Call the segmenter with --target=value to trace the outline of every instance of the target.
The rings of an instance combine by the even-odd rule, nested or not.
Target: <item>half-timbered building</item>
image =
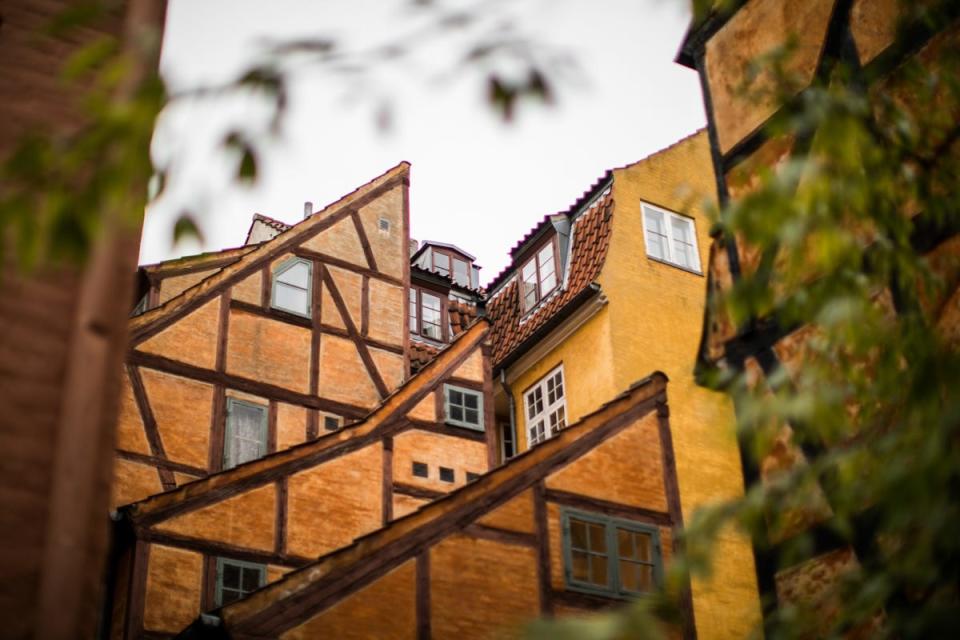
[[[898,24],[913,3],[895,0],[815,1],[749,0],[718,5],[690,27],[676,61],[698,71],[704,96],[717,197],[723,206],[748,197],[759,187],[761,174],[775,175],[784,168],[815,158],[817,138],[825,134],[808,126],[789,128],[768,126],[823,88],[844,82],[862,97],[871,113],[880,114],[879,104],[891,99],[908,112],[936,109],[951,125],[923,130],[933,149],[941,145],[944,158],[955,152],[956,98],[937,88],[929,104],[919,104],[911,91],[910,60],[931,71],[931,87],[936,87],[936,64],[947,51],[956,51],[960,34],[955,7],[935,23],[921,14],[920,20]],[[817,482],[803,507],[791,510],[786,524],[773,529],[760,524],[755,542],[757,580],[767,619],[783,605],[804,604],[826,612],[835,606],[843,577],[877,556],[876,529],[866,517],[836,518],[825,483]],[[706,306],[697,366],[701,373],[742,373],[753,388],[774,389],[797,380],[818,328],[785,320],[773,304],[770,312],[735,325],[720,304]],[[949,286],[926,300],[922,312],[928,315],[928,326],[955,338],[960,322],[960,265],[957,234],[933,211],[902,211],[913,218],[912,247]],[[780,435],[760,452],[745,439],[740,448],[743,477],[750,486],[775,482],[779,474],[827,453],[833,445],[799,418],[781,426]],[[767,247],[762,250],[738,236],[719,234],[711,241],[708,274],[711,293],[717,301],[738,282],[781,259]],[[792,84],[786,96],[775,92],[775,74],[757,73],[746,62],[784,53],[781,63]],[[896,285],[893,277],[889,288],[877,292],[877,301],[892,313],[902,313],[892,292]],[[915,168],[935,175],[937,156]],[[709,385],[710,375],[699,379]],[[912,120],[904,117],[898,127]]]

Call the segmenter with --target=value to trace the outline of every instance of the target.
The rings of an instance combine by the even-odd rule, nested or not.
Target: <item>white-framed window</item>
[[[669,263],[694,272],[701,272],[694,220],[647,203],[641,203],[644,233],[647,255],[657,260]]]
[[[241,599],[260,588],[266,583],[266,565],[220,557],[217,558],[216,575],[215,606],[223,606]]]
[[[295,258],[281,264],[274,272],[273,277],[272,298],[271,307],[310,318],[312,266],[311,261]]]
[[[224,449],[224,468],[228,469],[243,463],[260,458],[267,454],[267,407],[232,398],[227,398],[227,410]]]
[[[538,250],[536,254],[525,263],[521,269],[521,294],[523,310],[525,313],[535,307],[539,301],[556,288],[558,283],[557,272],[557,264],[553,238]]]
[[[410,332],[416,335],[420,335],[438,341],[445,341],[447,333],[444,329],[443,316],[443,301],[440,295],[412,286],[409,290],[409,312]]]
[[[566,426],[566,407],[563,369],[561,364],[545,376],[524,393],[524,402],[528,441],[528,445],[531,447],[559,433]]]
[[[483,413],[483,398],[481,392],[453,385],[448,384],[444,386],[445,404],[445,418],[447,423],[476,430],[484,430]]]

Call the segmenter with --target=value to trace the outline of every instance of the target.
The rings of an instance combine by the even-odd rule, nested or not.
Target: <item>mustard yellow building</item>
[[[693,371],[702,328],[710,237],[707,207],[716,200],[707,135],[702,130],[634,164],[609,171],[566,211],[546,217],[511,250],[511,264],[488,286],[487,312],[493,324],[494,367],[497,426],[501,455],[505,460],[545,441],[627,389],[631,383],[657,370],[667,373],[674,452],[682,511],[686,521],[699,506],[741,494],[743,487],[739,456],[733,432],[733,407],[728,397],[695,385]],[[743,637],[758,626],[760,611],[752,552],[748,538],[731,531],[720,539],[714,575],[709,582],[695,581],[692,589],[696,629],[700,638]],[[637,460],[637,475],[643,475],[644,461]],[[603,476],[590,480],[603,484]]]

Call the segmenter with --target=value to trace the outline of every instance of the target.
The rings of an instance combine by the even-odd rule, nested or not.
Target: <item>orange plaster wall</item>
[[[403,314],[406,308],[405,292],[403,288],[377,279],[371,278],[369,282],[369,307],[370,311],[368,336],[385,343],[402,346],[403,342]]]
[[[261,304],[262,284],[262,271],[257,271],[237,283],[233,286],[231,294],[233,299],[238,300],[259,306]]]
[[[638,506],[667,512],[656,412],[650,412],[630,426],[590,451],[572,463],[549,476],[546,482],[548,488],[559,489],[632,506]]]
[[[197,284],[216,272],[220,271],[220,268],[194,272],[181,275],[164,278],[161,282],[159,294],[159,303],[162,304]]]
[[[367,265],[363,249],[357,236],[355,227],[350,217],[346,217],[329,228],[319,233],[302,243],[303,248],[347,261],[365,268]]]
[[[325,398],[372,408],[380,401],[379,395],[357,351],[356,345],[350,340],[331,335],[323,335],[320,345],[319,395]]]
[[[378,443],[339,457],[291,476],[288,482],[288,510],[287,547],[291,554],[316,557],[350,543],[354,538],[379,528],[382,523],[382,446]]]
[[[406,236],[403,232],[403,188],[398,186],[360,209],[359,214],[364,229],[376,259],[378,268],[381,272],[402,280],[409,256]],[[379,218],[385,218],[390,224],[390,232],[379,231]]]
[[[394,437],[393,469],[395,481],[412,484],[439,491],[450,491],[466,484],[466,471],[483,474],[487,469],[487,460],[486,447],[484,443],[412,429]],[[414,461],[428,463],[429,478],[413,477],[412,472],[412,465]],[[439,470],[441,466],[454,469],[454,483],[439,481]]]
[[[114,480],[111,506],[115,507],[131,503],[142,499],[148,496],[162,491],[162,487],[156,467],[144,465],[137,462],[116,458],[114,462]]]
[[[117,448],[123,450],[149,455],[151,452],[147,441],[139,408],[136,403],[128,376],[124,373],[121,384],[117,434]]]
[[[168,459],[203,469],[207,467],[213,391],[211,385],[141,367],[141,375]]]
[[[299,406],[282,403],[277,403],[277,450],[282,450],[306,441],[306,422],[307,410]]]
[[[318,614],[302,625],[288,631],[281,636],[285,640],[312,640],[320,638],[335,638],[339,640],[398,639],[408,640],[416,636],[415,561],[409,560],[366,587],[342,600],[327,610]],[[434,632],[434,637],[444,637]]]
[[[203,555],[197,552],[153,544],[150,548],[149,554],[144,619],[144,627],[150,631],[178,632],[191,623],[200,612],[199,605],[201,597]]]
[[[227,353],[227,371],[232,374],[272,384],[303,393],[309,392],[309,378],[311,333],[309,329],[231,309]]]
[[[273,551],[276,516],[276,492],[274,484],[268,484],[206,507],[177,516],[155,525],[158,530],[265,551]]]
[[[209,369],[213,369],[215,365],[218,335],[220,298],[219,295],[196,310],[179,319],[167,328],[136,346],[138,349]]]
[[[430,549],[430,568],[431,628],[433,637],[466,640],[474,638],[520,638],[521,625],[539,616],[539,599],[537,585],[537,562],[535,549],[453,534]]]
[[[480,524],[523,532],[533,533],[535,529],[533,506],[533,491],[528,489],[505,504],[493,510],[476,521]]]

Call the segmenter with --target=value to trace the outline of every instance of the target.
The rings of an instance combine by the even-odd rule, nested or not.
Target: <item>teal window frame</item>
[[[259,410],[261,416],[260,427],[260,437],[261,449],[263,453],[260,457],[267,454],[267,435],[268,427],[267,422],[268,406],[228,397],[227,400],[225,425],[223,463],[223,469],[232,468],[242,463],[237,461],[237,453],[235,449],[235,441],[234,434],[235,426],[231,418],[235,406],[240,405]]]
[[[271,278],[271,308],[282,312],[289,313],[303,317],[311,318],[312,295],[313,279],[313,265],[312,261],[297,257],[293,257],[279,264],[273,271]],[[277,293],[278,277],[295,265],[301,263],[307,266],[306,310],[302,312],[277,305]]]
[[[483,393],[479,391],[452,384],[444,384],[444,417],[447,424],[478,431],[485,431]],[[450,406],[450,391],[456,391],[466,395],[471,395],[477,398],[478,423],[474,424],[464,420],[459,420],[451,417]],[[466,408],[464,404],[464,417]]]
[[[629,520],[606,516],[602,514],[572,509],[562,508],[561,513],[561,533],[564,564],[564,580],[567,589],[590,594],[622,599],[637,598],[649,592],[627,590],[621,587],[619,566],[620,562],[617,540],[617,529],[622,529],[651,536],[653,577],[655,586],[662,584],[663,574],[662,553],[659,530],[656,526]],[[601,587],[595,584],[574,579],[572,569],[573,565],[570,526],[570,518],[604,526],[607,554],[607,588]]]
[[[223,591],[224,587],[223,580],[224,569],[227,564],[237,566],[241,571],[241,589],[230,589],[236,591],[240,591],[242,595],[238,599],[242,599],[254,591],[247,592],[242,589],[242,575],[244,570],[256,570],[259,574],[259,582],[258,589],[266,585],[266,565],[233,559],[231,558],[218,557],[216,563],[215,606],[219,607],[223,605]]]

